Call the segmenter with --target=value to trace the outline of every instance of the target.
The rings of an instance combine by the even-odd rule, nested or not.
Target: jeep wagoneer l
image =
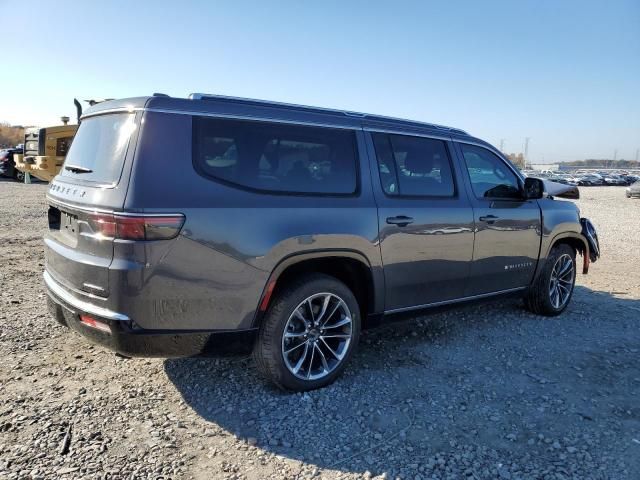
[[[47,197],[49,204],[45,278],[52,313],[60,322],[103,345],[130,356],[178,356],[198,354],[210,348],[216,338],[237,339],[252,347],[259,370],[278,386],[295,391],[317,388],[335,381],[355,351],[361,329],[400,313],[503,295],[520,295],[529,309],[540,315],[559,315],[571,300],[577,269],[576,256],[581,254],[583,273],[599,255],[596,231],[572,202],[557,200],[556,195],[577,195],[577,188],[525,177],[493,146],[459,129],[359,113],[193,93],[187,100],[160,95],[103,102],[86,111],[60,174],[51,182]]]

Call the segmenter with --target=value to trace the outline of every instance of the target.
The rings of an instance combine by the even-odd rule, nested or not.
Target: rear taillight
[[[162,240],[175,238],[179,233],[184,223],[185,219],[184,215],[180,214],[144,215],[102,214],[93,214],[90,218],[90,223],[95,233],[110,238],[128,240]]]

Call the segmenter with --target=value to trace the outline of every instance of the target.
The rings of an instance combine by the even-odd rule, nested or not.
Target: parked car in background
[[[626,197],[629,198],[636,197],[640,198],[640,180],[638,180],[626,188]]]
[[[521,296],[530,312],[553,317],[565,311],[573,292],[580,253],[583,274],[599,255],[596,230],[572,202],[554,199],[566,193],[576,199],[578,188],[524,177],[497,149],[459,129],[366,114],[194,93],[187,99],[158,96],[109,101],[87,110],[61,170],[49,186],[47,200],[49,205],[44,278],[54,318],[96,342],[130,356],[182,356],[200,353],[220,339],[238,339],[252,350],[258,370],[280,388],[301,391],[327,386],[339,376],[356,349],[361,329],[390,320],[394,315],[507,295]]]
[[[578,181],[571,176],[572,175],[561,173],[556,173],[549,176],[548,179],[551,181],[568,185],[578,185]]]
[[[621,176],[625,179],[627,185],[631,185],[637,181],[640,180],[640,176],[628,174],[625,174]]]
[[[0,150],[0,175],[3,176],[13,178],[18,181],[24,181],[24,173],[15,168],[14,154],[23,154],[23,149],[17,147],[15,148],[11,148]]]
[[[604,179],[600,175],[596,174],[584,174],[578,178],[578,185],[583,186],[596,186],[604,184]]]
[[[626,179],[618,175],[613,174],[609,174],[604,177],[604,182],[606,185],[610,185],[621,186],[627,185],[627,183]]]

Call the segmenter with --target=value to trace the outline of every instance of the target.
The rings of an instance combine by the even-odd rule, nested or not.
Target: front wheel
[[[360,330],[360,312],[356,298],[347,286],[335,278],[321,274],[305,275],[287,285],[273,302],[262,322],[254,350],[254,358],[259,371],[268,379],[282,389],[296,391],[306,391],[322,387],[331,383],[342,373],[358,342]]]
[[[560,244],[553,247],[539,276],[529,290],[525,298],[525,306],[534,313],[549,316],[559,315],[567,306],[572,296],[575,284],[576,274],[576,252],[570,245]]]

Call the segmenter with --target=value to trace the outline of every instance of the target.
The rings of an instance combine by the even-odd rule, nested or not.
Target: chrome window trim
[[[147,112],[184,115],[204,117],[209,117],[234,120],[254,121],[286,124],[295,125],[311,126],[347,130],[361,130],[361,126],[357,125],[339,125],[331,123],[315,122],[296,120],[289,120],[264,116],[240,115],[222,113],[204,112],[184,110],[177,110],[150,108],[145,108],[144,111]]]
[[[453,127],[414,120],[395,117],[331,108],[311,106],[307,105],[265,100],[233,96],[195,92],[189,95],[188,99],[193,100],[218,99],[228,101],[249,102],[267,106],[300,108],[314,110],[320,113],[342,114],[349,117],[366,119],[369,118],[373,121],[379,120],[386,121],[399,121],[412,123],[416,126],[422,126],[437,129],[446,130],[452,133],[468,135],[466,131]]]
[[[382,128],[370,127],[364,127],[363,130],[367,132],[374,133],[383,133],[399,135],[426,138],[444,141],[452,141],[452,138],[449,136],[443,136],[435,134],[415,132],[409,132],[405,130],[386,129]]]
[[[333,123],[307,121],[299,120],[290,120],[265,116],[240,115],[212,112],[207,112],[187,110],[180,110],[140,107],[129,108],[121,107],[119,108],[107,109],[83,115],[81,120],[105,114],[120,113],[149,112],[182,115],[210,117],[237,120],[245,120],[269,122],[298,125],[303,125],[330,128],[356,130],[418,136],[449,141],[453,140],[446,133],[442,135],[434,134],[410,132],[403,130],[390,129],[349,125],[341,125]],[[449,135],[460,132],[458,129],[428,123],[416,122],[415,128],[424,127],[448,131]],[[343,113],[348,117],[360,119],[367,119],[367,114],[326,109],[327,113]],[[304,106],[291,104],[282,104],[275,102],[265,102],[265,105],[286,106]],[[375,116],[392,121],[415,121],[391,117]],[[319,113],[325,110],[318,107],[311,107],[319,109]],[[226,98],[236,98],[234,97],[222,97]]]

